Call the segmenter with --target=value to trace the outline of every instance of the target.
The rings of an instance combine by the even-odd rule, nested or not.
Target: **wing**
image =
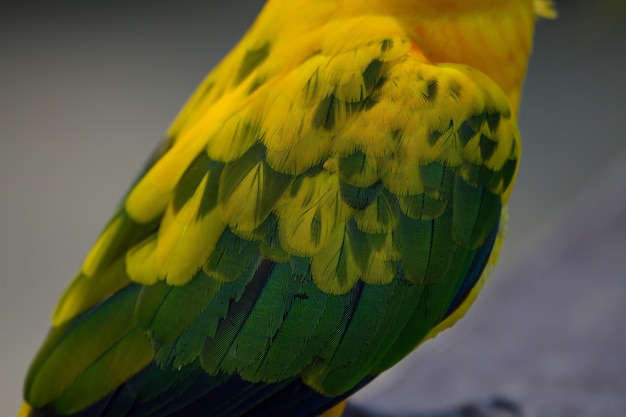
[[[216,89],[211,75],[172,128],[170,144],[135,184],[89,254],[81,270],[60,301],[53,316],[53,328],[32,367],[26,385],[26,400],[33,406],[54,415],[86,411],[79,415],[194,415],[195,409],[217,415],[285,415],[299,409],[299,415],[313,415],[332,405],[407,354],[467,299],[487,262],[498,231],[500,213],[510,191],[519,155],[519,134],[506,97],[492,81],[474,69],[457,65],[433,65],[425,61],[406,38],[397,37],[357,44],[345,51],[308,56],[288,73],[273,73],[272,56],[285,56],[269,46],[248,50],[230,81],[231,89]]]

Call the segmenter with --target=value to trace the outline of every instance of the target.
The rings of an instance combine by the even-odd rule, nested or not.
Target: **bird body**
[[[521,148],[516,118],[537,13],[550,11],[544,3],[527,0],[417,1],[395,0],[270,0],[248,33],[201,84],[167,132],[166,139],[123,200],[55,309],[52,329],[33,364],[26,381],[23,416],[205,416],[321,415],[464,314],[496,261],[506,217],[505,205],[515,178]]]

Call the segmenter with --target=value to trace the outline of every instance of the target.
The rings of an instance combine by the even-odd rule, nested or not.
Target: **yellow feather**
[[[359,279],[361,274],[354,259],[349,254],[349,241],[343,228],[337,228],[329,239],[326,247],[319,252],[311,256],[311,270],[315,284],[324,292],[331,294],[343,294],[349,291],[356,283]]]
[[[379,285],[385,285],[392,282],[396,274],[396,262],[381,259],[373,255],[369,257],[366,269],[365,267],[361,278],[365,283]]]
[[[18,413],[17,417],[30,417],[32,409],[29,404],[23,402]],[[339,416],[341,415],[340,413]]]
[[[396,261],[401,259],[401,256],[394,244],[393,239],[393,233],[389,232],[390,233],[372,234],[368,234],[367,237],[368,243],[371,249],[371,256],[386,261]]]
[[[345,400],[340,403],[334,407],[319,415],[319,417],[341,417],[345,408],[347,404],[347,400]],[[21,415],[17,417],[22,417]]]
[[[109,224],[91,249],[83,263],[81,270],[86,276],[93,276],[101,262],[102,258],[110,245],[111,241],[118,232],[123,220],[119,216]]]
[[[165,279],[169,285],[182,285],[190,281],[195,273],[203,266],[214,249],[216,244],[226,225],[223,221],[219,208],[215,208],[202,217],[197,218],[198,210],[202,200],[204,187],[208,177],[205,176],[192,197],[176,214],[171,206],[167,210],[160,228],[157,241],[156,256],[156,271],[158,279]]]
[[[210,158],[217,161],[226,162],[232,161],[240,157],[256,143],[260,140],[261,132],[256,121],[252,121],[244,114],[240,114],[235,117],[229,118],[221,124],[221,128],[215,132],[207,142],[206,152]]]
[[[158,282],[158,277],[156,261],[157,237],[153,235],[129,250],[126,255],[126,266],[127,272],[133,281],[145,285],[152,285]]]
[[[189,141],[187,145],[182,141],[176,142],[172,148],[150,169],[129,194],[125,203],[125,209],[134,220],[140,223],[147,223],[156,219],[163,214],[171,198],[172,192],[176,184],[185,170],[200,152],[204,145],[203,141]]]
[[[392,193],[398,195],[411,195],[425,192],[424,185],[421,178],[419,165],[414,165],[402,164],[396,159],[384,159],[379,162],[379,166],[382,172],[381,179],[385,187]]]
[[[329,154],[331,147],[333,138],[323,135],[319,135],[313,132],[303,131],[297,135],[299,139],[293,146],[287,149],[268,148],[266,155],[267,163],[274,169],[280,172],[296,175],[302,174],[308,169],[322,162]]]
[[[361,231],[372,234],[377,234],[389,232],[397,226],[398,216],[393,200],[384,193],[380,193],[373,202],[364,209],[354,212],[354,217],[358,227]]]
[[[558,15],[556,8],[553,1],[549,0],[535,0],[535,10],[537,15],[546,18],[555,19]]]
[[[340,196],[338,176],[323,171],[313,177],[304,177],[292,185],[278,205],[276,209],[279,221],[279,234],[281,243],[286,250],[292,254],[299,256],[310,256],[316,253],[329,244],[332,235],[343,229],[343,224],[349,214],[349,209]]]
[[[244,236],[248,235],[262,223],[270,213],[272,205],[263,200],[268,198],[268,194],[277,189],[281,190],[288,184],[267,183],[272,181],[270,174],[271,169],[264,161],[259,161],[256,165],[249,170],[229,195],[225,197],[220,207],[223,220],[237,233]]]

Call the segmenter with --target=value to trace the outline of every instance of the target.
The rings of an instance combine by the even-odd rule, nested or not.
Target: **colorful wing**
[[[310,56],[291,72],[272,74],[272,54],[285,55],[268,45],[248,51],[224,89],[214,81],[226,77],[219,68],[201,87],[172,128],[170,144],[134,186],[88,256],[80,272],[56,307],[52,330],[33,365],[26,384],[26,401],[46,415],[80,412],[85,416],[192,415],[198,410],[215,415],[309,415],[321,412],[403,357],[461,305],[480,278],[498,233],[500,213],[510,191],[519,155],[518,132],[505,95],[481,72],[459,65],[431,65],[415,51],[408,40],[398,37],[355,45],[345,52]]]

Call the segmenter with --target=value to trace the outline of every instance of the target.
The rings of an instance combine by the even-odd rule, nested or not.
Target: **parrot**
[[[423,343],[458,321],[472,304],[497,260],[506,227],[508,200],[516,177],[521,148],[517,116],[537,19],[555,17],[555,5],[544,0],[268,0],[248,32],[204,80],[188,100],[94,244],[52,313],[52,326],[27,375],[19,417],[68,417],[341,416],[348,398]]]

